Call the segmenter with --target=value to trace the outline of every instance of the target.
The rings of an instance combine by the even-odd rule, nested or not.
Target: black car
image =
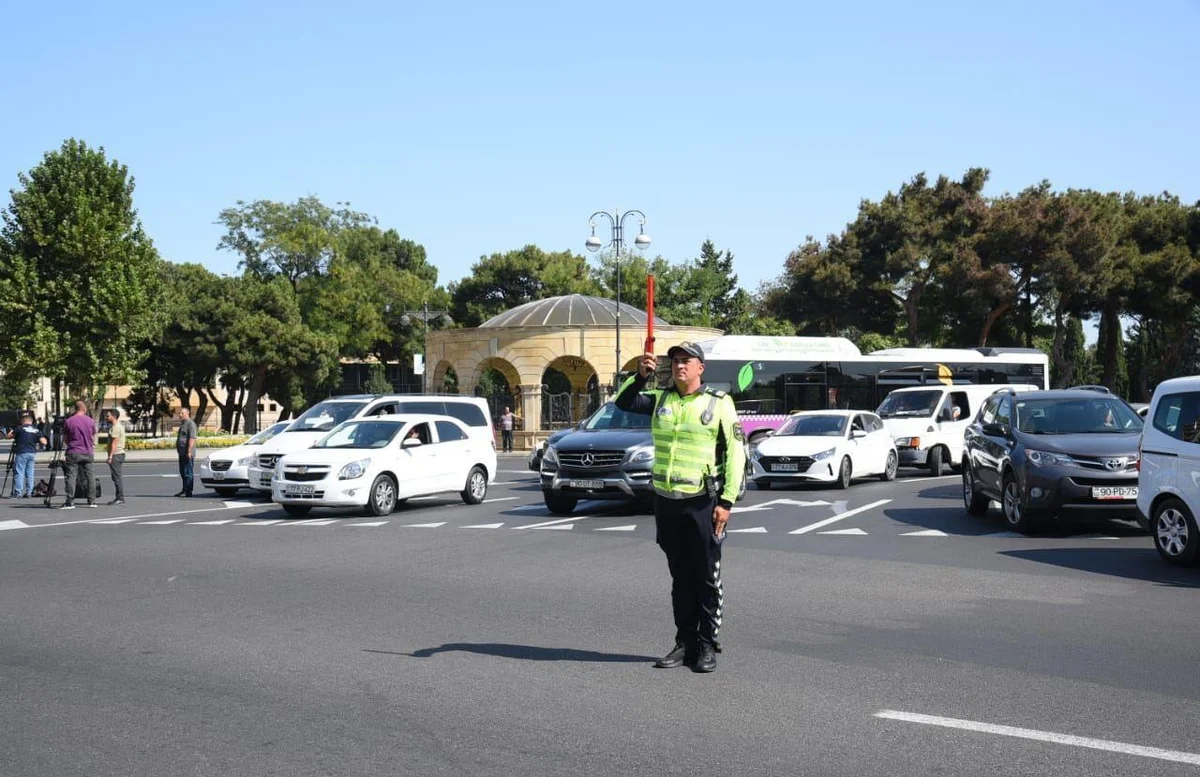
[[[1029,533],[1041,522],[1057,518],[1095,517],[1137,519],[1138,447],[1143,421],[1131,407],[1116,396],[1085,389],[1017,393],[1004,390],[990,397],[966,431],[962,475],[964,501],[970,515],[985,516],[991,500],[1000,501],[1007,524],[1014,530]]]
[[[577,428],[548,447],[541,463],[541,486],[546,506],[554,513],[571,513],[579,500],[626,500],[639,499],[648,502],[653,498],[652,470],[654,461],[653,442],[650,429],[651,416],[622,411],[610,402],[603,406]]]

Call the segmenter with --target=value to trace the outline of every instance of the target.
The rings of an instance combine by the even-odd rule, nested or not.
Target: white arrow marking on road
[[[223,501],[224,506],[230,509],[252,507],[256,504],[247,501]]]
[[[958,719],[889,710],[876,712],[874,717],[941,727],[1059,744],[1152,758],[1174,762],[1200,765],[1200,754],[1144,746],[1058,733]]]
[[[28,525],[19,520],[9,520],[5,521],[0,521],[0,531],[13,530],[23,528],[28,528]]]
[[[168,525],[183,522],[183,519],[168,519],[170,520],[154,521],[144,521],[138,524],[140,525]]]
[[[565,518],[536,524],[514,527],[515,530],[540,528],[557,524],[570,523],[576,521],[582,520],[587,516],[577,516],[575,517]]]
[[[930,529],[928,530],[916,531],[902,534],[899,536],[914,537],[945,537],[950,536],[946,533],[935,529]]]
[[[761,511],[774,509],[775,506],[782,505],[801,507],[828,506],[830,503],[823,500],[812,501],[796,500],[788,498],[781,498],[762,503],[758,505],[743,507],[734,507],[731,511],[732,513]]]
[[[819,534],[824,535],[855,536],[866,536],[867,532],[859,528],[849,528],[851,529],[834,530],[823,532],[819,532]]]
[[[596,528],[595,531],[621,531],[619,532],[633,531],[636,529],[636,525],[623,525],[625,526],[607,527]]]
[[[726,529],[727,533],[767,533],[767,528],[760,526],[758,527],[735,529]]]
[[[90,523],[97,524],[101,524],[114,525],[138,520],[135,518],[115,518],[113,519],[99,519],[90,521]]]
[[[378,521],[376,522],[361,522],[346,524],[349,527],[378,527],[389,523],[389,521]]]
[[[497,529],[503,526],[505,522],[499,522],[495,523],[483,524],[470,525],[458,527],[464,529]]]
[[[224,519],[220,520],[199,522],[190,522],[186,525],[196,525],[209,526],[222,525],[234,522],[235,519]]]
[[[790,532],[789,534],[797,535],[809,533],[830,524],[875,508],[890,503],[891,499],[883,499],[836,515],[830,518],[820,521]]]
[[[407,523],[406,527],[417,528],[435,528],[443,526],[447,522],[434,522],[432,523],[408,524]]]

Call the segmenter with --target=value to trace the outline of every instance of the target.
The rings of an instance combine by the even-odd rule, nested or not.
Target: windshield
[[[936,405],[942,396],[942,392],[938,390],[912,391],[894,392],[888,395],[878,408],[877,413],[881,418],[906,417],[927,417],[932,415]]]
[[[1015,402],[1015,421],[1018,429],[1029,434],[1071,434],[1106,433],[1139,434],[1143,427],[1143,420],[1123,402],[1113,397],[1098,396],[1094,399],[1026,399]]]
[[[268,441],[290,426],[291,422],[283,422],[274,424],[255,435],[245,442],[244,445],[261,445]]]
[[[346,420],[363,407],[365,403],[350,402],[326,401],[315,405],[300,416],[287,428],[286,432],[326,432],[331,430],[340,423]]]
[[[386,447],[401,429],[401,424],[375,420],[363,420],[346,422],[334,429],[331,433],[314,444],[313,448],[344,448],[367,449]]]
[[[839,437],[844,436],[847,417],[838,415],[816,415],[812,416],[796,416],[789,420],[779,429],[775,436],[816,436]]]
[[[628,429],[646,429],[650,427],[651,416],[625,412],[619,409],[612,403],[607,403],[592,415],[584,424],[583,428],[591,430]]]

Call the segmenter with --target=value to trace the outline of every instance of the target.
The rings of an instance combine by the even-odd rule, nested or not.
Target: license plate
[[[1092,498],[1099,500],[1132,500],[1137,499],[1139,489],[1135,486],[1129,486],[1125,487],[1092,487]]]
[[[315,489],[314,485],[287,485],[285,488],[285,494],[294,495],[305,495],[314,493]]]
[[[798,463],[777,463],[772,465],[771,470],[777,472],[798,472],[799,468]]]
[[[569,483],[571,488],[596,490],[597,489],[604,489],[604,482],[597,480],[570,480]]]
[[[213,480],[224,480],[226,476],[226,472],[213,472]]]

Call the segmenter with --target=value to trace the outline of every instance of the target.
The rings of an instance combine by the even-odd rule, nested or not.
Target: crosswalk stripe
[[[235,519],[224,519],[222,520],[194,522],[190,522],[186,525],[192,525],[213,526],[233,523]]]
[[[636,530],[636,525],[623,525],[625,526],[607,527],[596,528],[595,531],[629,532]]]
[[[458,527],[464,529],[496,529],[501,527],[505,524],[502,522],[495,523],[470,525]]]
[[[115,525],[130,522],[137,520],[136,518],[117,518],[115,519],[104,519],[89,521],[90,523],[97,524]]]
[[[379,521],[375,522],[361,522],[346,524],[349,527],[377,527],[382,526],[390,522],[388,521]]]
[[[547,527],[559,524],[571,523],[577,521],[582,520],[587,516],[575,516],[536,524],[514,527],[515,530],[526,529],[533,529]]]
[[[945,537],[950,536],[946,533],[935,529],[931,529],[925,530],[904,533],[899,536],[914,537]]]

